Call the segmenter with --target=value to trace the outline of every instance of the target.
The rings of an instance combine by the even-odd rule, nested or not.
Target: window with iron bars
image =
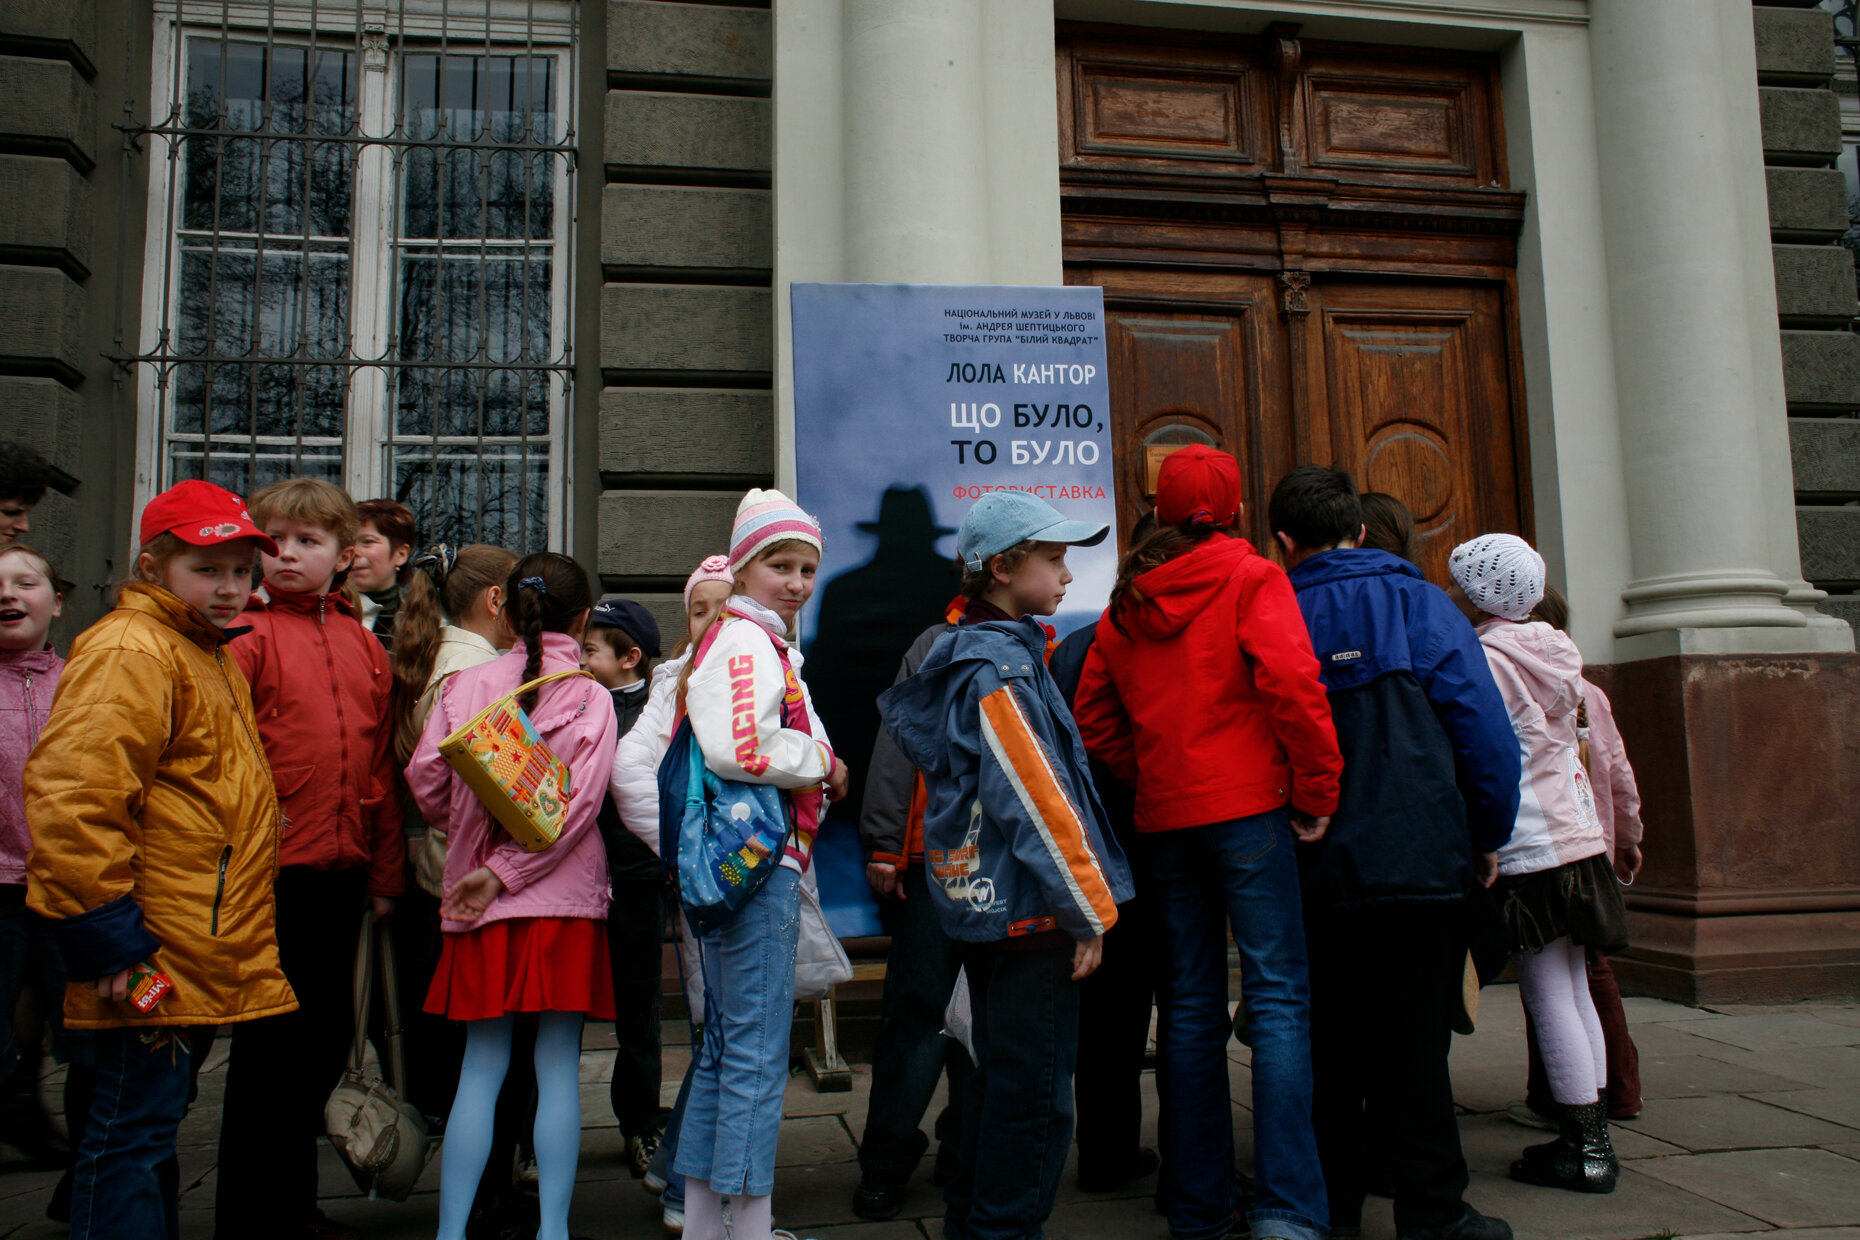
[[[389,496],[409,506],[426,541],[489,542],[524,552],[565,545],[566,422],[571,383],[577,12],[572,0],[257,0],[165,0],[157,5],[151,121],[131,129],[150,166],[142,351],[134,357],[143,437],[138,482],[147,495],[183,479],[205,477],[244,495],[277,478],[312,475],[342,484],[358,499]]]

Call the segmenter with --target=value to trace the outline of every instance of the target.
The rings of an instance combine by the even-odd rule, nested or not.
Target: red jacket
[[[1304,620],[1286,574],[1243,540],[1217,537],[1136,579],[1142,602],[1125,607],[1126,636],[1105,615],[1085,662],[1074,712],[1088,751],[1136,789],[1136,822],[1140,832],[1162,831],[1218,823],[1290,806],[1312,816],[1330,815],[1337,807],[1343,761]]]
[[[383,646],[357,621],[344,596],[294,593],[267,586],[268,604],[255,595],[241,621],[252,627],[228,646],[250,685],[262,740],[285,817],[278,864],[326,871],[367,867],[370,895],[397,896],[404,890],[405,848],[388,702],[392,678]]]

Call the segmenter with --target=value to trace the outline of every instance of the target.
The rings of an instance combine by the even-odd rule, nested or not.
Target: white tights
[[[1593,1105],[1607,1080],[1606,1052],[1600,1022],[1589,991],[1585,949],[1564,936],[1553,941],[1538,952],[1514,955],[1522,1000],[1535,1029],[1553,1099],[1561,1105]]]
[[[725,1230],[722,1212],[723,1197],[711,1188],[709,1182],[686,1179],[685,1228],[683,1235],[689,1240],[724,1240]],[[770,1240],[772,1232],[772,1195],[730,1195],[731,1223],[729,1234],[733,1240]]]

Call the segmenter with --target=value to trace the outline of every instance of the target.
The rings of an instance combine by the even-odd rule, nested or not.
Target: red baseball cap
[[[1164,459],[1158,475],[1155,514],[1159,523],[1170,526],[1205,525],[1221,528],[1231,525],[1237,517],[1242,496],[1241,477],[1237,460],[1230,454],[1206,445],[1191,445],[1171,453]]]
[[[154,498],[146,505],[141,518],[140,541],[145,546],[160,534],[169,533],[194,546],[211,546],[241,538],[253,538],[264,553],[275,556],[278,551],[276,543],[256,526],[240,497],[214,484],[201,480],[186,480],[176,484]]]

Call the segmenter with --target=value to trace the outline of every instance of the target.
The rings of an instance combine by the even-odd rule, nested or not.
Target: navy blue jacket
[[[1496,851],[1510,836],[1519,806],[1520,751],[1509,717],[1474,629],[1442,591],[1424,580],[1417,567],[1391,554],[1368,549],[1343,549],[1316,554],[1289,572],[1318,659],[1345,762],[1340,803],[1324,842],[1314,851],[1315,896],[1331,906],[1398,900],[1461,899],[1470,884],[1472,854]]]

